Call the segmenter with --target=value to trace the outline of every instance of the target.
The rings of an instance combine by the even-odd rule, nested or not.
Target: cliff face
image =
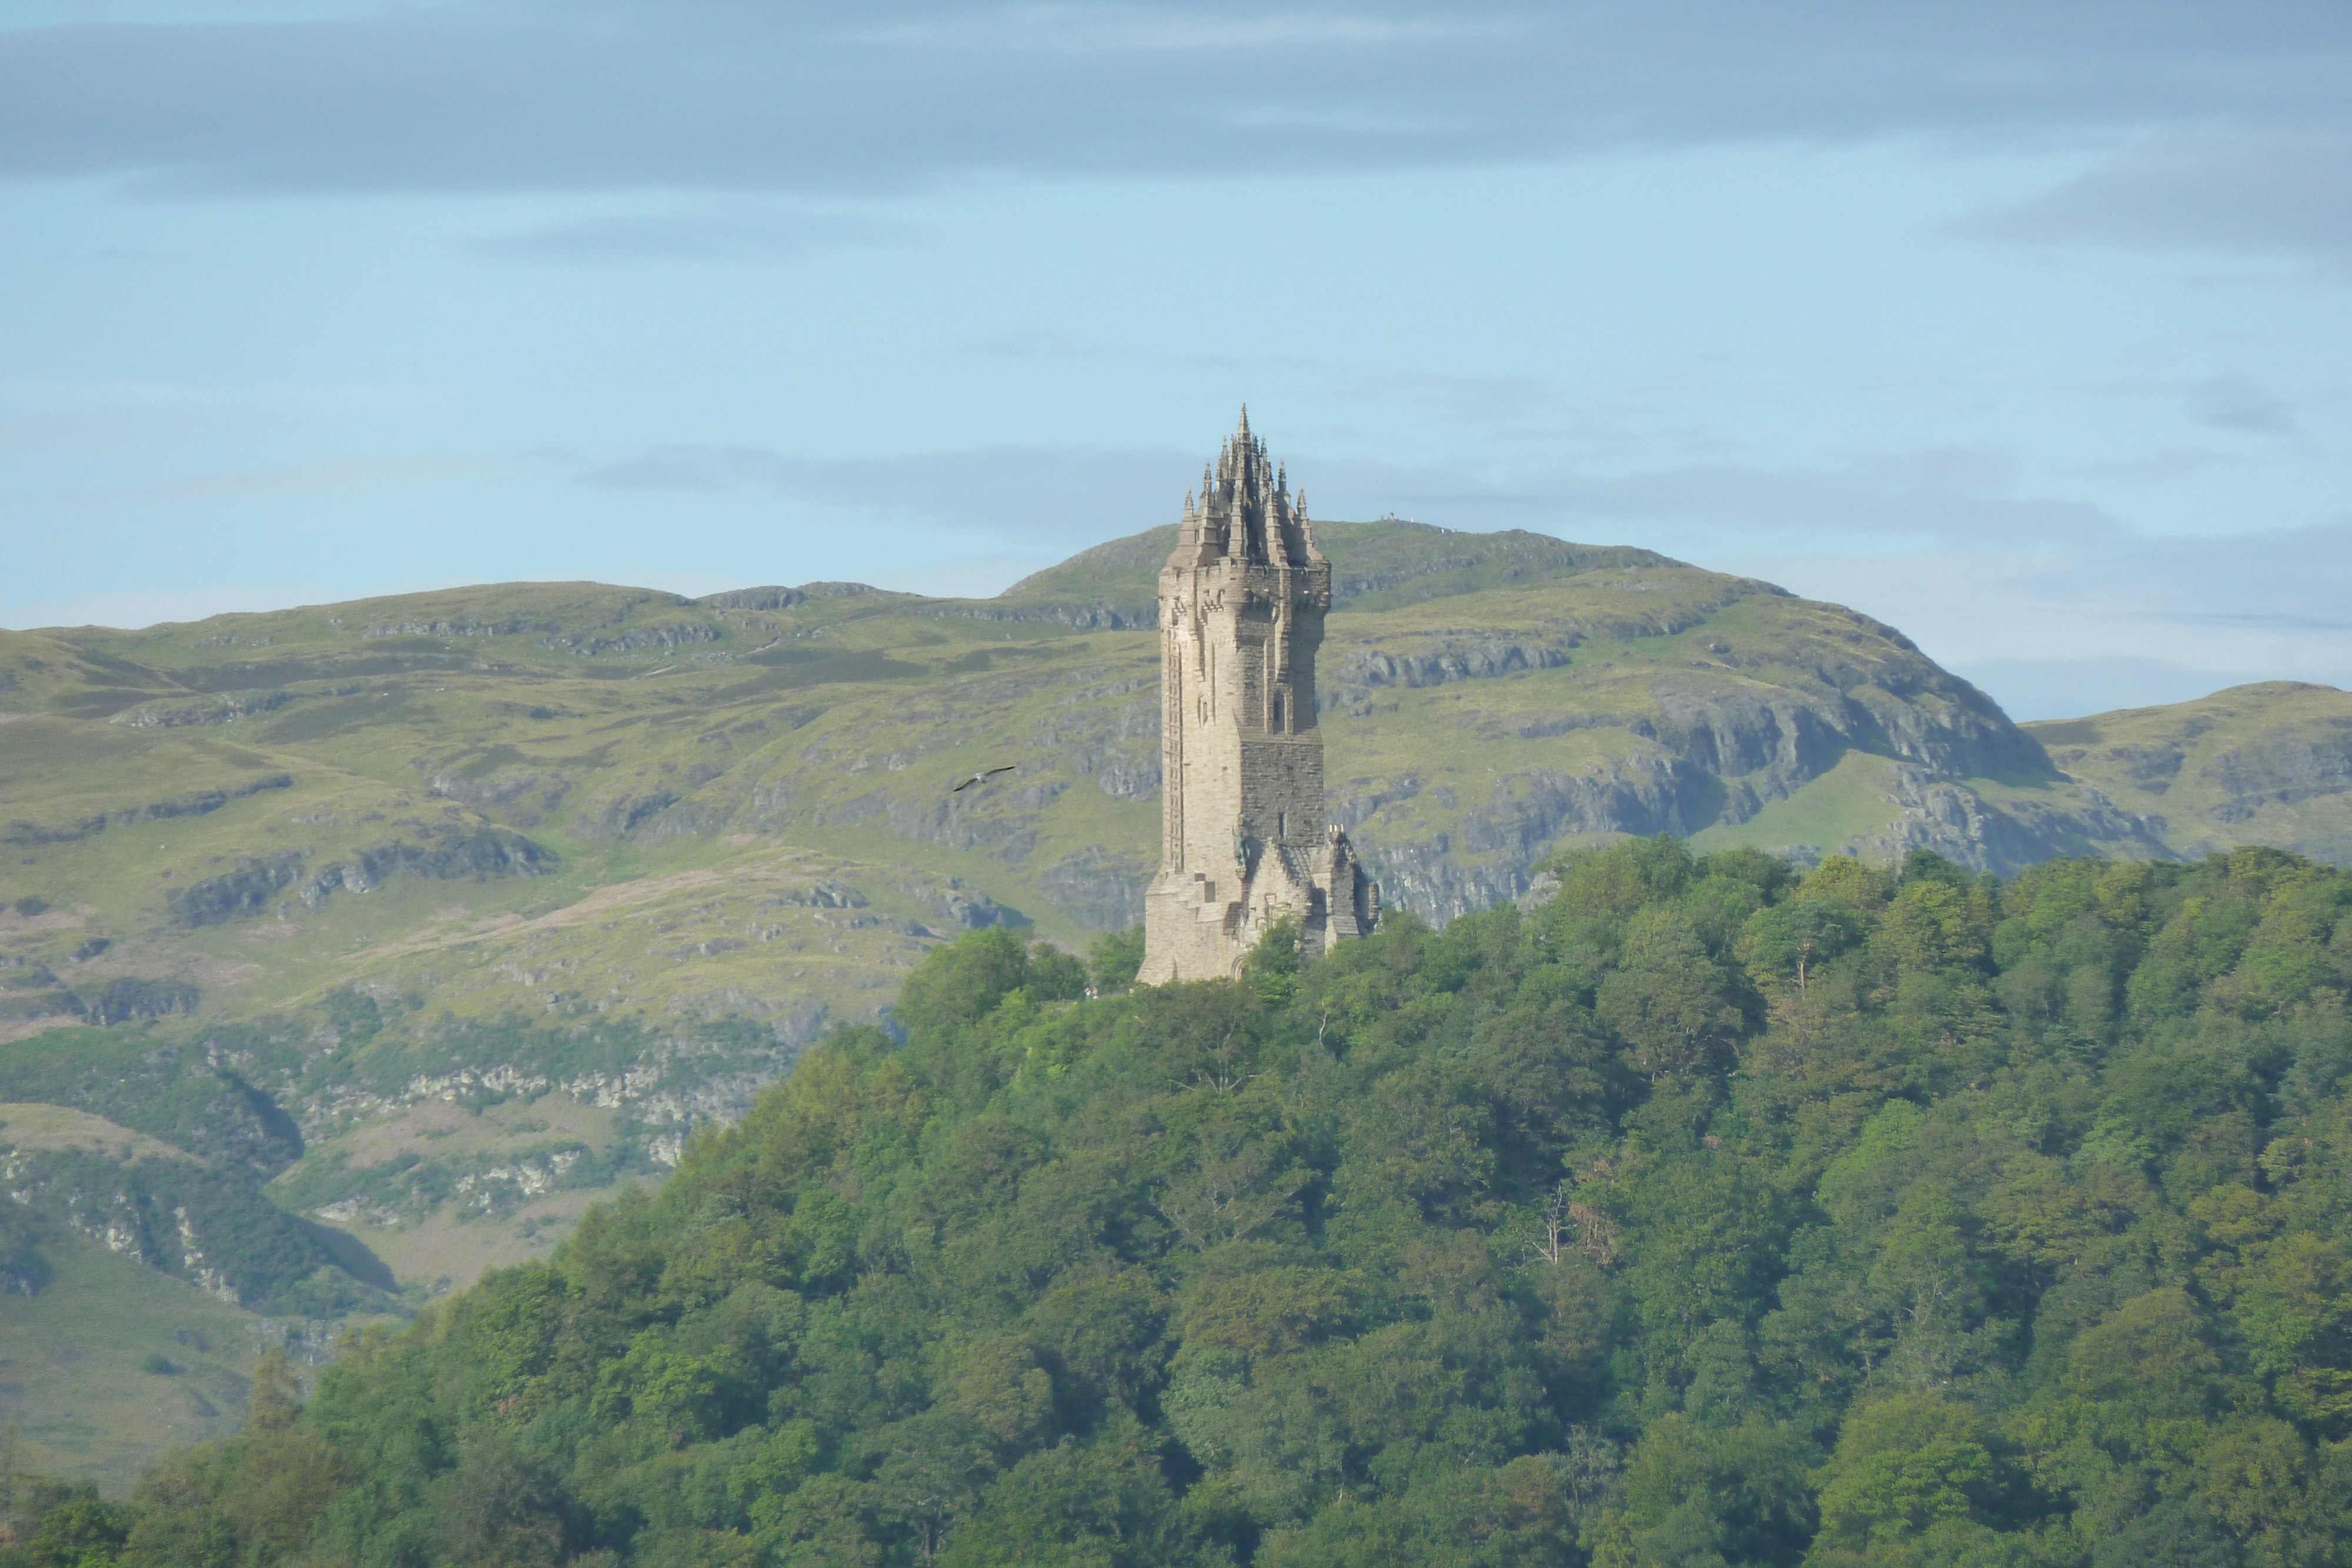
[[[2231,688],[2195,701],[2028,726],[2064,772],[2142,816],[2176,852],[2191,856],[2245,844],[2273,844],[2338,864],[2352,862],[2352,695],[2321,685],[2270,681]]]

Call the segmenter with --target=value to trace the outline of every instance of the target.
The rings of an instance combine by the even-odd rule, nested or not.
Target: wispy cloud
[[[2210,379],[2193,389],[2188,401],[2189,413],[2198,422],[2224,429],[2270,434],[2286,434],[2295,429],[2292,410],[2284,402],[2245,377],[2231,375]]]
[[[419,455],[333,459],[225,473],[192,475],[144,483],[68,492],[44,498],[47,504],[66,510],[183,505],[348,493],[449,481],[511,476],[537,465],[538,460],[522,456]]]
[[[580,481],[596,489],[711,495],[747,490],[764,491],[816,506],[960,533],[986,549],[1016,540],[1040,549],[1073,549],[1155,525],[1174,516],[1200,459],[1178,452],[1003,447],[870,459],[810,459],[751,446],[688,446],[659,447],[582,472]]]
[[[2299,126],[2252,125],[2145,136],[2082,174],[2032,199],[1977,215],[1958,225],[1962,233],[2000,240],[2284,255],[2305,258],[2343,281],[2352,277],[2352,130],[2341,103],[2331,107],[2326,123]]]
[[[621,213],[560,222],[480,241],[478,248],[489,254],[526,260],[589,263],[668,261],[763,262],[792,258],[815,250],[853,246],[902,246],[915,242],[920,233],[911,225],[855,214],[734,208]]]
[[[1139,52],[1215,52],[1384,47],[1441,40],[1498,40],[1525,35],[1536,28],[1535,17],[1403,16],[1330,10],[1296,10],[1220,16],[1204,10],[1140,5],[1013,5],[852,29],[841,36],[848,42],[935,49],[1083,55]]]
[[[2078,717],[2104,712],[2193,700],[2227,687],[2276,677],[2259,671],[2200,666],[2171,660],[2127,655],[2047,659],[2004,657],[1971,661],[1953,665],[1954,671],[1996,698],[2013,719],[2026,720]]]
[[[2025,488],[2011,455],[1987,449],[1930,448],[1862,456],[1842,465],[1805,467],[1739,464],[1689,464],[1630,470],[1538,467],[1499,476],[1451,468],[1347,461],[1303,464],[1328,516],[1373,515],[1385,509],[1454,526],[1535,528],[1599,542],[1617,542],[1659,530],[1752,550],[1774,542],[1794,549],[1886,552],[1957,543],[1982,547],[2125,538],[2123,525],[2094,504]]]
[[[184,442],[214,435],[235,427],[238,422],[218,413],[184,407],[162,406],[129,411],[44,414],[0,420],[0,450],[48,453]]]
[[[1917,137],[1973,140],[2119,139],[2154,125],[2216,125],[2223,152],[2150,148],[2035,205],[1988,221],[2008,234],[2179,243],[2200,231],[2167,207],[2167,192],[2202,192],[2190,210],[2224,219],[2224,234],[2264,245],[2337,245],[2342,205],[2324,186],[2328,148],[2347,129],[2352,22],[2338,7],[2238,7],[2160,0],[2120,9],[1999,0],[1958,8],[1811,0],[1767,7],[1729,0],[1452,0],[1334,6],[1069,5],[975,7],[929,0],[751,7],[726,0],[509,0],[496,5],[415,5],[295,21],[54,26],[0,30],[0,176],[131,175],[160,190],[721,191],[879,192],[971,178],[1238,174],[1519,162],[1633,146]],[[2242,134],[2271,137],[2268,162],[2231,151]]]
[[[2352,520],[2295,530],[2149,538],[2078,498],[2039,492],[2002,451],[1959,448],[1877,454],[1840,467],[1686,466],[1614,474],[1550,468],[1505,475],[1290,454],[1292,478],[1313,488],[1318,516],[1346,518],[1394,514],[1466,529],[1523,528],[1591,543],[1636,543],[1709,567],[1765,577],[1809,596],[1841,600],[1903,628],[1936,655],[1958,662],[2141,659],[2214,673],[2217,686],[2250,670],[2309,679],[2352,681]],[[921,526],[934,559],[966,555],[940,569],[960,592],[989,591],[1081,546],[1171,520],[1201,455],[1182,452],[990,449],[852,462],[806,460],[763,449],[711,446],[655,449],[581,476],[596,487],[692,496],[757,490],[838,514]]]
[[[2297,529],[2151,538],[2136,536],[1997,549],[1949,545],[1879,553],[1823,549],[1800,555],[1773,548],[1717,549],[1706,561],[1767,577],[1810,596],[1851,603],[1900,627],[1932,655],[1963,671],[2021,662],[2053,667],[2113,659],[2151,661],[2205,674],[2179,677],[2175,698],[2210,675],[2208,689],[2245,678],[2248,673],[2351,685],[2352,521]],[[2089,708],[2053,698],[2038,708],[2042,716]],[[1989,676],[1985,687],[2006,704],[2011,692]]]
[[[218,614],[280,610],[294,604],[332,602],[347,596],[317,585],[283,585],[267,588],[218,584],[161,590],[122,590],[64,599],[0,602],[0,624],[17,629],[89,625],[132,629],[162,623],[201,620]]]

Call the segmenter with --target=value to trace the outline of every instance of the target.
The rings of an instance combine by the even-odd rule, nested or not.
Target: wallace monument
[[[1326,823],[1314,664],[1331,601],[1331,568],[1314,544],[1302,492],[1295,497],[1249,427],[1244,409],[1239,428],[1203,478],[1198,500],[1187,494],[1178,545],[1159,575],[1163,697],[1163,831],[1160,868],[1147,892],[1142,983],[1237,977],[1251,948],[1278,921],[1294,921],[1310,952],[1369,930],[1378,919],[1379,897],[1340,827]]]

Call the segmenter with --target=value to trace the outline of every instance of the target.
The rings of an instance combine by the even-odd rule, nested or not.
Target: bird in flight
[[[951,789],[951,793],[958,792],[982,782],[994,775],[1013,770],[1017,765],[1004,765],[977,771]]]

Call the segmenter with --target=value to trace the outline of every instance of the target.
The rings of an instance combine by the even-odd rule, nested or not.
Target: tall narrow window
[[[1269,727],[1278,732],[1284,728],[1284,697],[1277,692],[1271,699]]]

